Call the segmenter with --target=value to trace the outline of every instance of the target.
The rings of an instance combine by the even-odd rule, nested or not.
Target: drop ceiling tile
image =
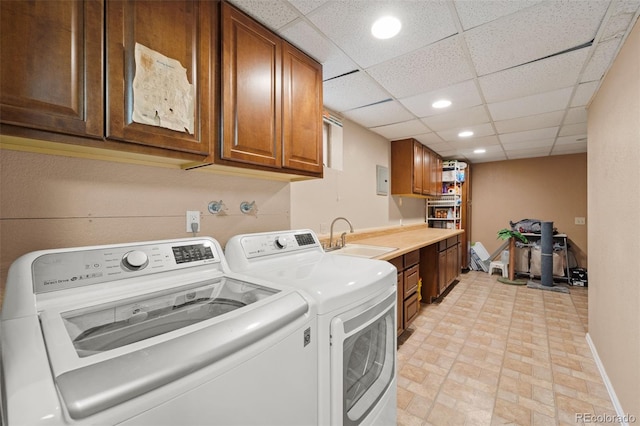
[[[399,122],[407,121],[414,118],[398,101],[389,101],[351,110],[344,112],[343,115],[366,128],[376,127]]]
[[[322,31],[326,34],[346,53],[363,68],[380,63],[450,36],[458,32],[446,1],[431,1],[427,2],[415,1],[333,1],[315,10],[306,16]],[[397,36],[386,40],[378,40],[371,35],[370,28],[375,20],[383,15],[395,15],[402,23],[402,30]]]
[[[414,51],[410,53],[367,69],[367,72],[397,98],[403,98],[413,95],[451,86],[462,81],[469,80],[475,76],[470,68],[460,41],[460,37],[455,36]]]
[[[460,155],[457,150],[453,149],[448,150],[436,151],[444,160],[449,159],[458,158]]]
[[[472,0],[455,0],[454,4],[462,25],[465,30],[487,23],[499,18],[529,7],[541,2],[540,1],[526,0],[515,1],[507,0],[482,1]]]
[[[564,110],[546,113],[499,121],[495,121],[494,123],[499,134],[511,133],[545,128],[558,126],[561,124]]]
[[[506,155],[502,152],[487,155],[487,153],[483,154],[470,154],[467,158],[473,163],[485,163],[489,162],[502,161],[507,159]]]
[[[566,145],[577,144],[582,143],[587,141],[587,134],[585,133],[586,134],[578,135],[564,136],[558,137],[555,144],[558,145]]]
[[[626,32],[629,27],[634,16],[640,6],[640,0],[632,0],[630,1],[622,1],[614,3],[614,9],[606,24],[601,36],[601,40],[606,40],[610,38],[617,37],[621,38]]]
[[[555,111],[562,110],[566,108],[573,89],[572,87],[562,89],[501,102],[488,104],[489,110],[494,120],[504,120]]]
[[[441,150],[445,145],[448,149],[452,149],[449,143],[442,140],[437,134],[432,132],[433,133],[424,133],[412,136],[417,140],[423,144],[428,146],[435,150],[434,146],[438,146]]]
[[[327,80],[357,69],[357,65],[343,52],[339,49],[329,40],[318,32],[302,19],[298,19],[281,31],[280,35],[315,59],[323,65],[323,80]]]
[[[603,76],[605,72],[610,66],[612,62],[620,44],[620,39],[615,38],[598,44],[593,55],[589,61],[581,77],[580,82],[584,83],[590,81],[600,80]]]
[[[496,135],[489,135],[491,136],[480,137],[476,137],[465,139],[459,139],[455,141],[450,142],[451,146],[459,150],[472,150],[478,148],[483,148],[487,149],[490,147],[500,147],[500,143]]]
[[[328,2],[328,0],[287,0],[303,14],[307,14]]]
[[[519,143],[529,141],[544,139],[554,139],[558,132],[559,127],[549,127],[551,128],[546,128],[526,131],[513,133],[500,134],[499,137],[502,143],[506,145],[507,144]]]
[[[429,128],[435,131],[441,131],[454,128],[458,128],[465,125],[475,125],[490,122],[490,118],[483,105],[479,105],[474,107],[457,111],[453,111],[424,118],[422,120]]]
[[[546,149],[547,153],[548,153],[553,145],[555,138],[549,138],[547,139],[535,140],[517,143],[505,144],[503,142],[503,147],[507,154],[514,152],[529,150],[539,150]]]
[[[425,93],[421,93],[416,95],[400,99],[401,103],[414,114],[419,117],[425,117],[449,113],[482,104],[482,99],[473,80],[468,80],[457,84]],[[452,105],[445,109],[436,109],[431,106],[433,102],[441,99],[447,99],[451,101]]]
[[[498,19],[465,32],[465,38],[478,75],[484,75],[533,61],[580,45],[594,39],[609,3],[604,1],[548,1]]]
[[[504,156],[504,151],[502,147],[498,144],[480,144],[476,146],[471,146],[457,149],[466,156],[485,156],[495,154],[503,154]],[[481,154],[479,153],[474,153],[475,150],[480,148],[485,149],[486,152]]]
[[[370,128],[370,130],[381,135],[390,140],[397,140],[429,132],[429,129],[418,119],[382,126]]]
[[[385,100],[390,98],[389,94],[377,85],[369,76],[362,72],[357,72],[346,75],[323,82],[323,101],[325,106],[335,111],[340,112],[368,105]]]
[[[587,142],[573,144],[555,145],[550,155],[561,155],[583,153],[587,153]]]
[[[507,152],[507,158],[511,160],[514,159],[535,158],[538,157],[545,157],[550,155],[550,148],[541,148],[537,149],[529,149],[514,151]]]
[[[231,3],[269,28],[276,30],[297,18],[299,15],[296,10],[285,2],[278,0],[230,0]]]
[[[567,114],[564,120],[564,125],[568,124],[587,123],[587,112],[586,108],[582,107],[577,107],[568,109]]]
[[[481,88],[487,102],[497,102],[520,97],[527,96],[571,86],[575,84],[587,58],[589,48],[583,48],[578,50],[494,73],[478,78]]]
[[[586,134],[587,132],[587,122],[572,124],[563,125],[560,130],[559,136],[566,136]]]
[[[595,93],[599,85],[600,81],[592,81],[594,82],[583,83],[578,85],[576,92],[571,101],[570,107],[586,106],[589,102]]]
[[[457,142],[471,140],[479,138],[485,136],[494,135],[495,131],[490,123],[484,123],[482,124],[470,125],[466,125],[455,128],[442,131],[436,132],[443,140],[451,142]],[[474,132],[473,136],[468,138],[458,137],[458,132],[469,130]]]

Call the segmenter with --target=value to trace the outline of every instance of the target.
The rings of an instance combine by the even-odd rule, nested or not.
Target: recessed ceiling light
[[[451,101],[444,99],[436,101],[432,104],[433,109],[434,108],[438,108],[436,109],[445,108],[451,105],[452,103]]]
[[[379,39],[388,39],[393,37],[399,33],[401,29],[401,22],[397,18],[390,16],[384,16],[375,21],[372,26],[371,29],[373,36]]]
[[[473,135],[474,133],[471,131],[463,131],[458,134],[459,137],[469,137]]]
[[[479,149],[475,149],[473,152],[476,154],[481,154],[486,153],[486,149],[480,148]]]

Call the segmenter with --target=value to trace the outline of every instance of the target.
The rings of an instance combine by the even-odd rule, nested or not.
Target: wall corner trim
[[[594,360],[602,378],[605,386],[608,392],[614,407],[619,419],[621,419],[621,425],[625,426],[629,426],[629,424],[626,420],[627,416],[624,412],[616,394],[612,384],[609,379],[604,367],[598,354],[595,346],[588,332],[585,336],[588,345],[592,353]]]

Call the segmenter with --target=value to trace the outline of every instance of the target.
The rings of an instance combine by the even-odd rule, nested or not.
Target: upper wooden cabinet
[[[322,89],[322,66],[302,52],[286,42],[283,42],[283,66],[282,100],[283,122],[282,126],[283,150],[283,167],[296,170],[322,174],[323,170],[323,156],[322,137],[323,133],[322,108],[323,104]]]
[[[270,172],[289,175],[290,179],[322,176],[322,66],[254,20],[223,1],[197,0],[95,0],[57,1],[35,0],[31,1],[0,1],[0,85],[0,134],[18,137],[11,142],[20,150],[30,144],[38,151],[41,140],[53,142],[51,150],[85,153],[89,150],[114,159],[151,155],[151,160],[193,168],[211,165],[228,171],[227,166],[251,169],[247,174],[274,177]],[[193,110],[193,127],[185,130],[182,121],[172,129],[165,127],[166,117],[174,113],[181,119],[185,110]],[[177,69],[183,85],[175,85],[174,75],[156,71],[163,67]],[[140,122],[140,99],[148,104],[145,124]],[[148,49],[149,55],[136,60],[136,45]],[[183,96],[183,87],[190,87],[193,97]]]
[[[442,182],[442,161],[441,157],[414,139],[410,138],[391,142],[391,194],[415,197],[422,197],[438,195],[441,190]]]
[[[59,133],[101,138],[103,134],[103,17],[103,1],[1,1],[0,5],[1,51],[0,70],[0,119],[2,123]]]
[[[320,65],[270,31],[227,3],[222,3],[222,116],[223,126],[220,155],[223,160],[230,160],[278,169],[282,168],[322,174],[322,70]]]
[[[223,126],[221,156],[226,159],[274,167],[282,167],[281,154],[281,42],[280,38],[228,4],[222,3],[222,56],[223,102],[222,106]]]
[[[217,121],[215,98],[217,94],[216,77],[217,35],[217,9],[214,2],[191,0],[160,1],[116,0],[106,2],[107,70],[107,138],[138,144],[207,155],[211,152]],[[183,110],[192,107],[194,118],[193,132],[173,130],[163,127],[133,122],[134,98],[133,84],[137,66],[141,70],[142,64],[136,64],[135,57],[136,42],[166,57],[179,62],[186,70],[186,76],[194,91],[192,103],[182,106]],[[158,87],[148,87],[149,93],[161,96],[171,96],[170,90],[176,90],[170,84]],[[155,79],[161,83],[163,75],[157,75]]]

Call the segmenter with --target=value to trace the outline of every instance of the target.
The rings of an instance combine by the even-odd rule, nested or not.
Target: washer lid
[[[269,281],[303,290],[318,303],[318,314],[324,314],[367,299],[381,291],[397,285],[397,269],[388,262],[342,255],[312,252],[295,254],[254,264],[243,270],[243,274],[262,278]]]
[[[264,338],[294,321],[309,314],[310,307],[306,300],[294,290],[278,290],[226,277],[221,277],[151,294],[64,312],[51,309],[40,313],[43,332],[56,384],[71,418],[82,419],[160,387],[223,359]]]

